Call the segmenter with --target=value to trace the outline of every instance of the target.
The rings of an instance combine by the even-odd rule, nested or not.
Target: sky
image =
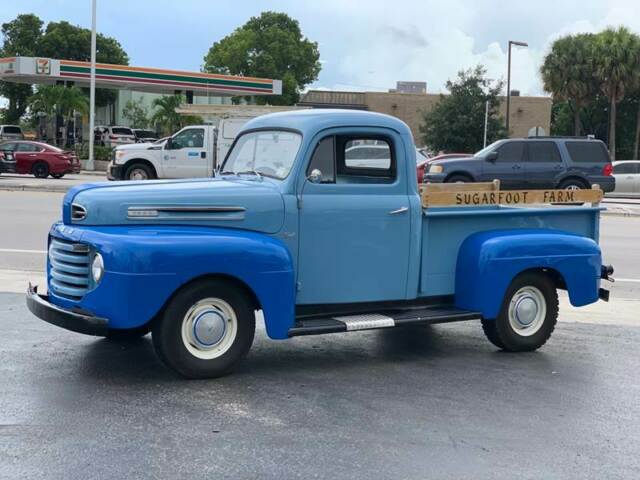
[[[539,67],[553,40],[568,33],[600,31],[608,26],[624,25],[640,33],[640,8],[637,0],[583,0],[579,2],[564,0],[513,0],[509,2],[494,0],[359,0],[324,0],[311,2],[303,0],[236,0],[232,2],[217,0],[98,0],[98,31],[119,40],[130,58],[130,65],[190,70],[200,70],[204,56],[212,44],[264,10],[285,12],[299,21],[304,35],[319,44],[322,66],[319,78],[310,88],[362,91],[393,89],[397,80],[426,81],[428,93],[444,92],[447,79],[454,78],[458,71],[482,64],[487,67],[489,77],[506,79],[508,40],[525,41],[530,47],[514,49],[512,53],[512,87],[525,95],[544,95],[539,74]],[[35,13],[46,22],[63,20],[90,28],[90,0],[0,0],[0,22],[9,21],[21,13]]]

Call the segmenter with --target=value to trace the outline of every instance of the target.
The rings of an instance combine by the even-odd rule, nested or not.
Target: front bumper
[[[107,170],[107,180],[124,180],[124,165],[118,165],[110,163]]]
[[[430,173],[428,172],[424,174],[423,181],[425,183],[443,183],[446,177],[446,173]]]
[[[96,317],[90,314],[65,309],[53,304],[49,302],[48,297],[37,293],[37,288],[29,284],[26,299],[26,303],[29,310],[35,315],[41,319],[49,323],[66,329],[72,331],[89,335],[100,336],[106,336],[108,332],[108,320],[103,318]]]

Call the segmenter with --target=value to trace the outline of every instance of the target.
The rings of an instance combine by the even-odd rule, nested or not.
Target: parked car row
[[[45,178],[49,176],[56,178],[61,178],[68,173],[79,173],[81,168],[79,160],[74,152],[68,151],[40,142],[24,141],[7,141],[0,144],[0,172],[23,174],[31,174],[38,178]]]
[[[117,146],[138,143],[144,143],[153,142],[159,138],[155,131],[147,129],[134,129],[122,126],[98,126],[94,128],[94,142],[98,145],[112,148]]]
[[[615,179],[615,188],[614,193],[616,194],[628,196],[640,196],[640,160],[632,160],[630,161],[619,161],[613,162],[613,175]]]

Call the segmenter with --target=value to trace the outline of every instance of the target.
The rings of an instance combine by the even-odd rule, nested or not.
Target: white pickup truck
[[[178,178],[211,177],[219,161],[223,160],[240,128],[252,118],[246,118],[221,119],[218,127],[210,125],[196,125],[185,127],[169,138],[159,140],[153,143],[144,143],[119,146],[115,150],[107,172],[107,177],[111,180],[143,180],[159,178]]]

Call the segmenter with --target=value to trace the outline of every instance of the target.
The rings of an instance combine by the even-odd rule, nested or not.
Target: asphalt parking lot
[[[343,478],[637,478],[640,474],[640,392],[638,347],[639,328],[561,322],[548,345],[534,354],[509,354],[498,352],[485,340],[478,323],[346,334],[272,342],[260,331],[251,353],[237,373],[219,380],[184,381],[168,371],[156,359],[148,337],[129,343],[115,343],[70,333],[38,321],[26,312],[21,295],[1,294],[0,324],[4,333],[0,359],[2,386],[0,477],[13,478]]]

